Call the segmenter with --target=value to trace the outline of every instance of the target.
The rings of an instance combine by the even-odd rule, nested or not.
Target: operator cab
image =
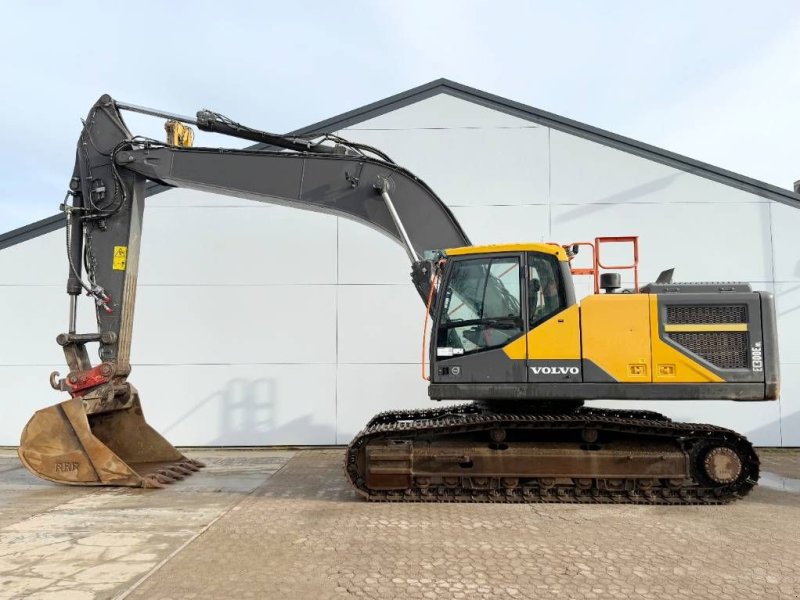
[[[561,246],[532,243],[465,247],[445,251],[447,259],[434,312],[434,342],[431,346],[431,382],[487,383],[492,381],[526,383],[528,378],[525,360],[512,360],[508,352],[509,345],[515,342],[525,348],[527,334],[575,303],[575,294],[566,251]]]

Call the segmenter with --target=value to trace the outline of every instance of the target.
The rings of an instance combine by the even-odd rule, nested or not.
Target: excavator
[[[277,135],[248,127],[207,109],[193,118],[119,102],[104,94],[90,109],[79,138],[74,169],[62,209],[66,218],[69,312],[68,330],[56,337],[70,370],[65,377],[51,373],[50,385],[70,398],[35,413],[22,433],[18,457],[31,472],[53,482],[77,485],[158,488],[189,475],[203,466],[180,452],[145,422],[136,388],[128,381],[146,183],[228,195],[340,216],[376,229],[403,246],[411,263],[411,279],[426,307],[422,365],[432,401],[462,401],[432,409],[389,411],[374,416],[346,448],[344,472],[357,493],[370,500],[452,502],[566,502],[656,504],[724,504],[745,496],[759,480],[759,460],[749,440],[734,431],[708,424],[676,422],[654,411],[585,407],[587,400],[700,400],[771,401],[779,396],[778,346],[773,295],[741,283],[673,283],[670,270],[648,285],[638,286],[638,238],[596,238],[594,242],[473,245],[451,211],[424,181],[380,150],[333,134]],[[167,142],[132,135],[121,116],[126,110],[166,119]],[[246,149],[193,147],[192,127],[257,143]],[[633,244],[635,264],[606,267],[600,250],[607,242]],[[96,304],[97,332],[76,332],[76,303],[83,292]],[[577,302],[573,279],[577,275],[592,275],[595,292]],[[572,261],[583,246],[592,254],[591,266],[579,268]],[[634,288],[622,290],[620,269],[634,267]],[[99,363],[93,364],[86,345],[99,345]]]

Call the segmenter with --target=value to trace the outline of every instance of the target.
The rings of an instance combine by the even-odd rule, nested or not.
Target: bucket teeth
[[[203,468],[206,466],[203,462],[193,459],[188,459],[184,462],[186,462],[192,465],[198,469]]]
[[[182,468],[192,472],[196,472],[200,470],[201,467],[198,466],[193,463],[193,461],[187,460],[178,465]]]
[[[170,478],[173,481],[183,480],[186,476],[170,467],[166,469],[159,471],[159,473],[166,477]]]
[[[164,484],[170,484],[174,483],[177,479],[173,476],[166,470],[162,470],[158,472],[151,475],[152,478],[156,479],[159,483]]]
[[[157,475],[151,475],[144,478],[142,487],[148,489],[160,489],[164,487],[164,484]]]

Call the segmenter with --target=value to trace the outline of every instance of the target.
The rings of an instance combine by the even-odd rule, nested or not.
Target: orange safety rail
[[[599,293],[599,284],[600,270],[634,270],[634,292],[639,293],[639,278],[638,269],[639,263],[638,240],[638,236],[610,236],[608,237],[599,237],[595,238],[595,253],[594,257],[595,269],[594,277],[595,281],[595,293]],[[604,265],[601,261],[600,247],[605,243],[631,243],[633,252],[633,262],[629,264],[619,265]]]
[[[571,274],[593,276],[594,294],[600,293],[600,278],[601,270],[633,270],[635,291],[639,292],[639,284],[638,267],[639,263],[638,244],[638,236],[606,236],[595,238],[594,242],[574,242],[564,245],[549,242],[554,245],[559,245],[569,251],[575,246],[591,248],[592,254],[591,267],[571,268]],[[605,265],[601,262],[600,249],[604,243],[631,243],[633,248],[633,263],[624,265]],[[574,257],[574,255],[570,257],[570,263]]]
[[[585,268],[571,268],[571,273],[574,275],[594,275],[596,270],[595,244],[589,242],[574,242],[563,246],[570,249],[576,246],[580,247],[583,246],[590,248],[592,253],[592,263],[593,267]]]

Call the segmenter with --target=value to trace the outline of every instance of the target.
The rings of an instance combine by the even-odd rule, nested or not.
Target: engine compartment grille
[[[749,364],[748,332],[675,332],[667,335],[670,339],[721,369],[748,368]],[[707,307],[712,309],[717,307]]]
[[[735,305],[720,305],[714,304],[697,306],[685,305],[677,305],[667,306],[667,324],[719,324],[744,323],[748,322],[747,313],[747,306],[743,304]]]

